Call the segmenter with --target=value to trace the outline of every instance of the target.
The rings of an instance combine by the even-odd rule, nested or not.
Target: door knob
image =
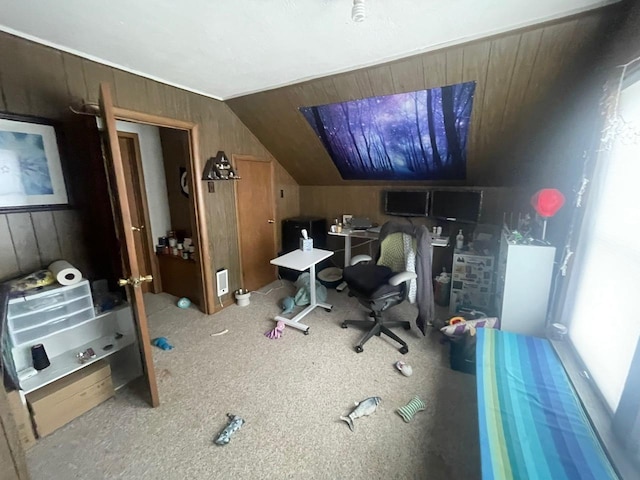
[[[134,226],[132,226],[131,229],[133,231],[141,231],[145,228],[144,225],[142,225],[138,227]]]
[[[134,277],[130,277],[126,279],[122,279],[122,278],[118,280],[118,285],[122,287],[122,286],[131,285],[135,288],[139,287],[141,283],[146,282],[152,282],[153,280],[152,275],[145,275],[147,276]]]
[[[276,223],[275,222],[275,220],[271,219],[270,219],[266,221],[270,224]]]

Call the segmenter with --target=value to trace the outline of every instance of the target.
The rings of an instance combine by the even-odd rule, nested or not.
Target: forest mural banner
[[[349,180],[433,180],[466,179],[466,148],[476,82],[468,82],[453,85],[406,93],[368,98],[338,103],[300,108],[301,112],[314,130],[344,179]]]

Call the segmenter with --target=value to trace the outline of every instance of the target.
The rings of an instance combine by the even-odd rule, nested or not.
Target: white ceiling
[[[362,24],[351,21],[352,0],[114,0],[107,1],[69,0],[0,0],[0,29],[48,45],[137,74],[221,100],[375,64],[525,26],[613,3],[618,0],[365,0],[367,18]]]

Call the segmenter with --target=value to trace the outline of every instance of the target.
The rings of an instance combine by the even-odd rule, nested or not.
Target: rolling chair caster
[[[341,328],[345,329],[348,328],[348,324],[345,322],[344,321],[341,325]]]
[[[358,353],[362,353],[363,351],[363,347],[360,345],[358,345],[355,347],[355,351]]]
[[[307,329],[303,331],[304,335],[309,335],[310,331],[308,327]]]
[[[408,353],[408,347],[406,346],[404,346],[399,349],[399,351],[400,353],[404,355],[404,354]]]

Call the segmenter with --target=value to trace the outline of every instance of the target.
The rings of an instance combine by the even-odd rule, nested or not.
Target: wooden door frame
[[[270,168],[271,186],[271,204],[274,220],[277,224],[278,220],[277,204],[275,200],[275,172],[273,160],[270,158],[262,158],[251,155],[232,154],[232,163],[236,170],[238,161],[247,161],[264,163],[268,163]],[[240,277],[241,285],[244,285],[243,261],[242,254],[241,241],[240,237],[242,233],[238,227],[237,241],[240,265]],[[236,215],[236,224],[240,226],[239,210],[238,195],[235,182],[233,187]],[[273,258],[276,257],[278,249],[276,225],[273,230],[274,249]]]
[[[156,256],[153,252],[155,251],[153,238],[151,228],[151,224],[144,176],[144,172],[140,147],[139,134],[131,132],[117,131],[118,137],[127,138],[131,139],[134,145],[135,155],[134,159],[138,177],[138,185],[133,185],[140,190],[142,205],[144,224],[145,225],[144,232],[140,232],[142,236],[141,240],[147,242],[147,259],[151,267],[153,279],[151,286],[152,293],[158,293],[162,292],[162,287],[158,261]]]
[[[207,314],[213,314],[216,310],[215,303],[214,288],[206,213],[204,207],[204,194],[199,172],[202,172],[203,166],[200,155],[199,136],[199,128],[198,124],[166,117],[115,107],[113,111],[116,119],[126,121],[185,131],[189,134],[189,184],[190,192],[194,193],[193,200],[189,202],[194,215],[195,227],[193,235],[198,243],[197,268],[202,288],[202,310]]]
[[[23,480],[27,480],[29,477],[24,450],[20,440],[18,429],[9,405],[8,395],[5,390],[4,386],[0,385],[0,448],[9,449],[4,452],[4,457],[10,457],[10,465],[2,465],[3,473],[7,479]]]

